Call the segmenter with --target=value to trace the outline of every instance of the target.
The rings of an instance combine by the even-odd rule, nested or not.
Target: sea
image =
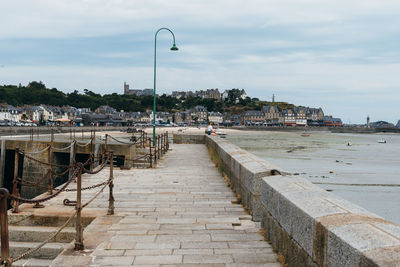
[[[340,196],[384,218],[400,225],[400,134],[358,134],[336,133],[315,131],[305,132],[248,131],[232,131],[226,136],[227,140],[269,162],[294,175],[298,175],[307,179],[328,191]]]

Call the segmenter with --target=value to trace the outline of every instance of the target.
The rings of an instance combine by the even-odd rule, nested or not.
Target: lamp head
[[[172,47],[169,49],[172,51],[178,51],[179,50],[175,43],[174,43]]]

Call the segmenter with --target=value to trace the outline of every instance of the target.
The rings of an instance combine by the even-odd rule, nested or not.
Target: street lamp
[[[155,131],[156,126],[155,122],[156,116],[156,53],[157,37],[158,33],[162,30],[166,30],[170,32],[172,34],[173,40],[173,44],[171,48],[169,49],[172,51],[178,51],[178,47],[176,46],[174,33],[169,29],[167,28],[161,28],[157,30],[155,34],[154,51],[154,89],[153,93],[154,97],[153,102],[153,146],[155,146],[155,141],[156,129]]]

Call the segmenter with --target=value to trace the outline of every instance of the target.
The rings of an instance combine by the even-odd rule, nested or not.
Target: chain
[[[58,176],[62,176],[69,172],[69,170],[73,167],[69,166],[66,170],[60,173],[58,173],[52,170],[51,171],[52,174]]]
[[[59,228],[57,232],[45,240],[36,247],[27,251],[15,258],[12,258],[12,262],[15,262],[37,251],[54,238],[65,228],[66,228],[73,218],[76,216],[77,212],[76,210],[65,223]]]
[[[81,191],[93,189],[107,184],[109,183],[109,179],[108,181],[101,183],[86,187],[80,189],[83,190]],[[72,188],[70,189],[66,189],[63,191],[69,192],[73,192],[78,190],[73,188]]]
[[[38,154],[42,153],[46,151],[51,147],[49,146],[47,146],[47,147],[43,149],[38,151],[28,152],[23,152],[26,154]]]
[[[61,189],[56,191],[56,193],[46,197],[39,199],[28,199],[16,196],[12,194],[11,196],[10,194],[10,199],[23,203],[31,203],[31,204],[35,203],[39,203],[44,202],[51,199],[55,197],[63,191],[65,190],[68,185],[72,182],[74,176],[75,178],[77,173],[79,169],[80,168],[76,168],[72,175],[70,177],[68,181],[63,185]]]
[[[92,201],[98,197],[104,190],[106,186],[112,182],[112,179],[109,179],[103,186],[95,195],[95,196],[91,198],[88,202],[82,205],[82,209],[89,205]]]
[[[95,171],[91,171],[87,169],[82,165],[82,168],[86,173],[91,174],[96,174],[100,172],[104,168],[106,164],[110,159],[109,155],[108,154],[107,159],[106,158],[102,164],[101,164],[99,169]]]
[[[88,165],[93,158],[93,156],[91,153],[88,159],[84,164],[83,162],[83,166],[84,166]]]
[[[67,168],[71,166],[69,165],[62,165],[54,164],[42,161],[41,161],[30,156],[26,155],[24,151],[18,151],[21,155],[25,155],[23,156],[33,161],[43,164],[47,166],[58,167],[63,168]]]
[[[124,160],[131,161],[136,161],[140,159],[146,158],[148,161],[150,157],[150,154],[146,154],[144,155],[143,155],[139,157],[132,159],[126,159]]]
[[[48,179],[49,172],[51,171],[47,171],[45,174],[39,181],[35,182],[23,181],[23,179],[19,177],[17,177],[17,179],[18,183],[24,186],[30,186],[32,187],[37,186],[43,182],[47,177]]]
[[[93,140],[89,140],[88,142],[84,144],[80,144],[79,142],[76,142],[77,145],[81,147],[85,147],[89,145],[92,141]]]
[[[62,148],[60,148],[52,147],[53,150],[58,151],[64,151],[70,149],[74,143],[73,141],[69,146]]]

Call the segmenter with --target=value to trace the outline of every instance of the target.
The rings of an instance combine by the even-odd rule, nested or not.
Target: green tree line
[[[120,95],[116,93],[100,95],[85,88],[82,94],[76,90],[70,93],[65,93],[54,88],[47,88],[42,82],[32,82],[27,86],[6,85],[0,86],[0,103],[7,103],[14,106],[33,105],[38,105],[42,104],[56,106],[73,106],[77,108],[90,108],[94,110],[100,106],[105,105],[111,106],[117,110],[132,111],[145,111],[153,108],[153,96]],[[259,99],[247,97],[244,99],[239,99],[240,89],[232,89],[228,97],[225,101],[214,99],[195,97],[190,96],[184,99],[178,99],[165,94],[157,97],[157,111],[163,111],[174,112],[187,110],[199,105],[205,106],[208,111],[223,112],[227,112],[233,114],[237,114],[247,110],[261,110],[262,106],[267,105],[277,105],[278,109],[293,108],[294,105],[283,102],[274,102],[260,101]]]

